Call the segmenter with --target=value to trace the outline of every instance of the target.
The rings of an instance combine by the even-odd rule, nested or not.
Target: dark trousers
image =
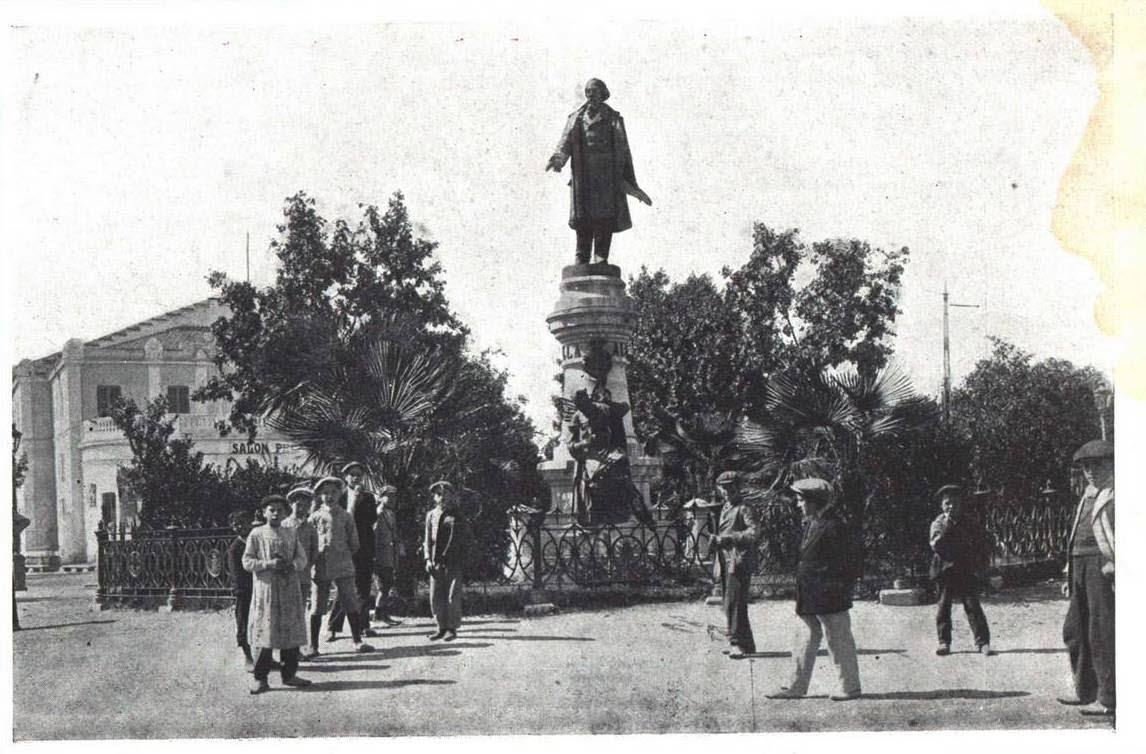
[[[300,656],[300,651],[298,647],[280,649],[281,667],[281,678],[285,681],[294,677],[298,668]],[[260,647],[253,674],[255,679],[262,681],[268,678],[273,663],[273,649]]]
[[[606,220],[584,221],[576,229],[576,261],[580,264],[588,264],[591,260],[591,254],[594,250],[596,254],[602,261],[607,261],[612,240],[614,220],[611,218]]]
[[[360,609],[360,624],[363,629],[368,628],[370,624],[369,615],[370,598],[372,582],[372,564],[361,561],[355,561],[355,568],[354,583]],[[327,630],[336,633],[341,632],[346,615],[341,600],[335,603],[328,619]]]
[[[1068,649],[1077,698],[1086,703],[1097,701],[1107,707],[1115,707],[1115,597],[1112,581],[1101,573],[1101,556],[1083,556],[1071,558],[1070,602],[1063,628],[1063,639]]]
[[[936,624],[939,643],[950,645],[952,636],[952,606],[954,599],[961,601],[977,647],[991,643],[988,623],[980,601],[977,587],[968,581],[960,581],[947,583],[940,581],[939,586],[939,596],[936,617]]]
[[[247,630],[251,598],[251,593],[239,591],[235,595],[235,606],[236,635],[237,645],[242,648],[249,649],[247,637]]]
[[[378,592],[375,607],[375,618],[389,617],[389,612],[386,606],[386,600],[392,587],[393,587],[395,570],[393,568],[375,567],[375,574],[377,578]]]
[[[754,639],[749,621],[747,600],[749,591],[751,574],[748,569],[740,569],[724,575],[723,596],[723,605],[727,621],[727,628],[730,642],[738,647],[742,652],[751,653],[756,652]]]

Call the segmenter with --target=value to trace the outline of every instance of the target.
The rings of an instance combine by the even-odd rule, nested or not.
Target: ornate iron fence
[[[98,587],[97,600],[104,604],[166,599],[168,606],[173,608],[202,601],[214,601],[231,596],[231,580],[226,555],[228,547],[235,538],[234,532],[226,528],[185,528],[151,529],[112,526],[99,532]]]
[[[703,508],[699,515],[689,516],[658,509],[653,528],[634,524],[584,528],[565,515],[540,516],[528,511],[510,511],[509,535],[476,554],[471,586],[487,589],[579,589],[622,585],[635,588],[691,585],[711,578],[714,553],[712,542],[719,510]],[[226,552],[235,535],[228,529],[111,530],[100,531],[99,600],[108,603],[163,599],[172,607],[214,601],[231,596]],[[1043,563],[1062,559],[1074,508],[1071,501],[1036,500],[1011,503],[990,503],[985,506],[985,523],[996,543],[994,565]],[[760,533],[756,576],[765,577],[788,576],[795,570],[801,532],[798,513],[792,505],[774,504],[760,508]],[[889,571],[887,554],[868,552],[866,567],[869,574]],[[927,531],[918,532],[925,542]]]

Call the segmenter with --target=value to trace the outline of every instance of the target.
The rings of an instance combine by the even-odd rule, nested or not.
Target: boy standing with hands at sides
[[[242,559],[244,569],[254,575],[248,633],[250,644],[258,649],[251,694],[258,694],[269,690],[268,677],[271,668],[273,650],[279,648],[282,660],[281,675],[283,686],[306,687],[312,683],[296,676],[299,660],[299,647],[306,644],[306,629],[303,604],[298,587],[298,572],[306,567],[306,555],[293,530],[280,525],[290,509],[286,499],[278,495],[269,495],[260,502],[267,523],[254,529],[248,537]]]
[[[469,523],[456,505],[456,495],[450,482],[442,480],[434,483],[429,488],[436,506],[427,513],[423,546],[426,569],[430,576],[431,609],[437,625],[437,632],[427,637],[433,641],[440,640],[453,641],[460,626],[462,614],[462,577],[471,539]]]
[[[312,490],[303,484],[290,490],[285,497],[293,508],[293,514],[282,522],[282,526],[293,529],[307,556],[307,566],[298,573],[299,584],[304,604],[309,600],[313,572],[318,553],[318,536],[314,527],[308,520],[311,512],[313,496]]]
[[[362,629],[359,603],[356,592],[353,556],[359,545],[355,522],[349,513],[337,503],[344,484],[339,477],[329,476],[320,480],[313,489],[318,506],[308,519],[317,534],[318,549],[314,570],[309,623],[310,641],[310,658],[318,655],[319,634],[332,584],[337,590],[337,597],[350,624],[355,652],[373,652],[373,647],[362,642]]]
[[[252,514],[248,511],[240,510],[230,513],[229,523],[236,536],[229,546],[227,552],[227,557],[233,595],[235,602],[236,639],[244,657],[246,670],[250,672],[254,670],[254,662],[248,641],[247,629],[253,585],[252,575],[243,567],[243,556],[246,546],[247,537],[251,529]]]
[[[402,622],[391,618],[387,606],[388,595],[395,581],[395,576],[400,559],[404,556],[403,546],[397,532],[397,520],[393,502],[398,490],[392,485],[385,483],[378,492],[377,517],[374,527],[375,537],[375,551],[374,570],[378,586],[377,596],[374,613],[375,618],[389,627],[398,625]]]
[[[935,554],[931,565],[930,574],[937,584],[939,591],[936,619],[939,646],[935,653],[940,656],[949,655],[952,636],[951,610],[953,599],[961,599],[978,651],[985,655],[992,655],[989,626],[979,599],[980,584],[979,573],[989,565],[991,548],[988,535],[976,516],[966,510],[962,488],[953,484],[946,484],[935,493],[941,504],[942,512],[933,522],[930,529],[930,544]]]

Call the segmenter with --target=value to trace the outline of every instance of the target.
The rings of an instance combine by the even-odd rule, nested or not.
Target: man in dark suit
[[[368,637],[379,636],[370,626],[371,589],[373,578],[375,547],[374,525],[377,519],[377,503],[373,494],[363,487],[365,468],[360,462],[350,462],[341,469],[346,485],[337,503],[350,513],[354,521],[359,540],[359,547],[353,556],[355,587],[361,609],[360,624],[363,628],[363,634]],[[327,641],[332,640],[342,629],[345,616],[341,601],[336,601],[327,623]]]
[[[787,687],[766,697],[774,699],[796,699],[806,695],[821,640],[826,633],[829,655],[839,674],[840,692],[829,697],[834,701],[845,701],[858,698],[861,693],[856,646],[851,628],[849,611],[852,605],[852,588],[859,569],[859,553],[852,537],[835,513],[832,487],[827,481],[815,478],[798,480],[790,487],[806,520],[797,569],[796,613],[807,629],[800,646],[794,651],[795,665],[792,679]]]
[[[432,640],[454,641],[462,616],[463,573],[469,557],[473,534],[468,521],[460,509],[454,489],[450,482],[443,480],[434,483],[429,489],[435,505],[426,515],[423,547],[426,571],[430,576],[430,591],[431,609],[437,625],[437,631],[428,637]]]
[[[726,471],[719,475],[716,481],[718,495],[723,502],[718,521],[717,534],[711,539],[717,554],[715,561],[715,575],[722,585],[724,607],[730,646],[726,653],[735,658],[754,653],[756,649],[748,615],[747,601],[752,573],[755,569],[756,557],[755,548],[758,535],[758,526],[755,512],[743,500],[740,478],[738,472]]]

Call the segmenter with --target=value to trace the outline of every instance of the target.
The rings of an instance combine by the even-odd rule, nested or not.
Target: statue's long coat
[[[631,228],[632,224],[626,196],[626,183],[633,188],[638,188],[623,120],[618,112],[603,104],[599,106],[607,122],[612,156],[611,165],[603,172],[592,169],[585,153],[581,123],[588,105],[588,102],[569,116],[556,150],[563,166],[567,159],[572,159],[571,199],[569,225],[575,230],[591,220],[590,203],[600,204],[600,200],[613,199],[613,232],[620,232]],[[603,192],[607,196],[591,197],[593,191]]]

